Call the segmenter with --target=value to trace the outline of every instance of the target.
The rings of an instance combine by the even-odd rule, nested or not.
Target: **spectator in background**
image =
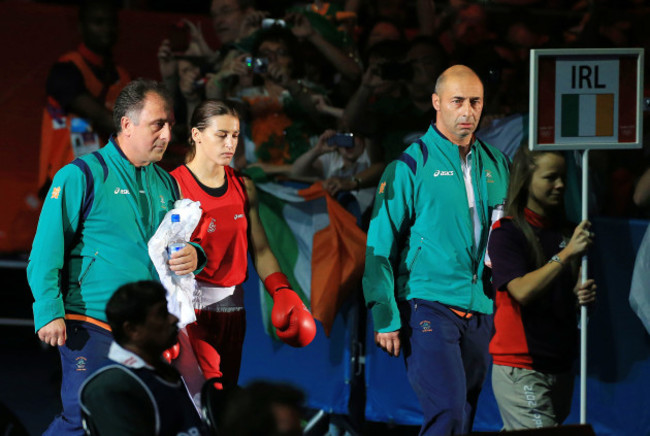
[[[261,29],[261,20],[269,14],[263,11],[256,10],[254,0],[213,0],[210,8],[214,29],[221,45],[217,50],[213,50],[207,43],[203,35],[201,27],[187,20],[182,20],[177,26],[184,28],[189,37],[189,43],[180,50],[175,49],[170,39],[163,40],[158,51],[159,68],[163,80],[174,95],[174,112],[178,123],[174,127],[170,151],[161,164],[166,169],[171,170],[183,163],[183,157],[187,151],[186,144],[189,133],[189,121],[196,106],[207,97],[214,98],[224,98],[235,95],[234,90],[252,85],[252,75],[245,65],[244,60],[251,48],[254,34]],[[237,161],[240,166],[246,165],[243,154],[237,157]]]
[[[367,65],[370,49],[378,43],[385,41],[405,41],[405,36],[402,27],[394,21],[386,17],[382,17],[373,22],[367,24],[359,38],[359,49]]]
[[[283,17],[284,21],[270,28],[262,29],[262,20],[270,18],[267,12],[255,10],[252,3],[223,0],[215,0],[212,5],[215,29],[225,44],[216,58],[207,47],[199,27],[185,21],[191,34],[193,52],[187,51],[184,55],[198,55],[211,66],[201,68],[202,74],[192,73],[191,79],[199,78],[201,83],[206,82],[205,97],[221,99],[242,99],[251,107],[241,112],[250,115],[244,118],[247,135],[243,135],[248,163],[259,161],[267,172],[282,173],[288,169],[282,165],[307,149],[310,133],[322,130],[325,121],[311,100],[311,93],[316,90],[321,93],[326,89],[336,89],[334,74],[338,74],[343,82],[351,84],[362,72],[352,46],[340,46],[341,41],[351,41],[332,24],[316,13],[310,11],[296,12],[297,8]],[[172,81],[173,88],[177,89],[177,114],[181,122],[176,130],[181,132],[186,124],[182,122],[191,111],[191,107],[203,98],[202,90],[185,89]],[[182,69],[171,55],[168,42],[164,41],[159,50],[162,77],[178,77]],[[272,53],[260,70],[247,61],[256,58],[260,46],[275,43],[285,45],[278,56]],[[268,119],[262,120],[269,112],[280,116],[280,121],[272,126]],[[304,57],[303,48],[314,47],[320,56]],[[236,166],[246,165],[241,155],[236,158]],[[322,79],[333,87],[325,88],[317,81]],[[312,63],[317,58],[317,64],[327,66],[325,71]],[[311,72],[311,81],[307,80],[306,70]],[[287,152],[286,143],[294,150]],[[232,17],[232,21],[225,20],[224,16]],[[320,31],[328,32],[326,38]],[[341,90],[333,92],[341,95]],[[312,21],[319,26],[314,28]],[[261,148],[259,140],[264,144]]]
[[[384,162],[388,162],[398,155],[403,148],[402,144],[385,144],[389,147],[398,147],[400,151],[392,153],[384,148],[384,134],[396,127],[393,123],[385,124],[377,121],[378,113],[394,111],[396,101],[404,101],[404,90],[400,83],[400,71],[399,66],[403,64],[407,47],[400,41],[383,41],[373,46],[368,52],[368,64],[360,85],[356,91],[350,98],[344,110],[342,121],[354,131],[361,132],[367,137],[376,138],[382,148],[382,158]],[[387,69],[385,65],[393,66],[393,70]],[[380,104],[384,101],[388,101],[388,104]],[[385,121],[385,116],[381,121]]]
[[[362,132],[376,142],[383,155],[383,160],[387,163],[398,157],[405,148],[422,134],[427,125],[431,123],[435,113],[431,103],[431,96],[435,87],[434,80],[442,71],[446,65],[446,56],[436,41],[427,37],[415,38],[410,47],[396,41],[385,41],[374,46],[369,52],[369,64],[358,90],[351,97],[345,109],[343,120],[352,130]]]
[[[300,48],[294,35],[286,28],[275,25],[258,33],[252,51],[251,65],[242,72],[241,68],[236,68],[240,78],[238,87],[228,92],[227,84],[210,82],[207,92],[208,96],[231,95],[243,100],[248,107],[250,134],[258,161],[256,164],[270,174],[288,173],[291,163],[309,148],[309,137],[322,129],[322,116],[316,109],[310,93],[301,80],[302,74]],[[246,82],[251,83],[249,78],[253,79],[252,86],[241,86]]]
[[[344,32],[338,30],[335,22],[328,21],[314,12],[307,11],[305,12],[291,12],[285,18],[289,27],[301,44],[302,60],[305,64],[304,77],[306,85],[313,89],[327,89],[335,101],[339,102],[347,98],[361,76],[363,71],[358,52],[353,40]]]
[[[43,116],[39,162],[38,184],[43,195],[47,192],[55,173],[62,167],[77,157],[99,149],[113,131],[112,109],[118,94],[129,81],[129,77],[126,71],[115,64],[112,55],[112,50],[117,40],[118,13],[115,4],[112,0],[83,0],[79,7],[78,18],[82,41],[77,50],[64,54],[52,68],[48,76],[46,85],[47,101]]]
[[[192,114],[197,105],[205,98],[203,85],[200,81],[202,71],[201,58],[197,58],[190,56],[178,58],[178,79],[179,77],[178,90],[186,103],[176,120],[186,126],[188,125]],[[186,130],[182,138],[186,140],[188,131]]]
[[[471,3],[460,8],[456,9],[447,29],[442,32],[440,36],[440,41],[447,54],[453,62],[468,62],[469,59],[480,55],[481,51],[491,47],[495,40],[496,36],[490,27],[488,17],[484,7],[479,4]]]
[[[106,305],[106,316],[114,338],[107,357],[114,363],[95,372],[84,383],[79,392],[80,403],[88,418],[88,423],[94,436],[107,435],[207,435],[208,431],[203,424],[178,372],[162,358],[163,351],[175,344],[178,336],[178,318],[168,312],[165,288],[158,281],[141,281],[123,285],[117,289]]]
[[[220,41],[221,45],[217,51],[211,52],[206,44],[199,42],[204,40],[201,33],[197,31],[196,38],[200,46],[206,47],[201,54],[210,55],[211,72],[218,75],[224,69],[229,75],[216,78],[220,81],[227,77],[232,75],[236,64],[241,64],[242,54],[251,52],[257,34],[262,28],[263,19],[269,17],[269,11],[256,9],[256,0],[212,0],[211,11],[214,29]],[[208,98],[223,98],[223,94],[216,94],[208,92]],[[244,86],[250,86],[247,82]]]
[[[334,25],[319,15],[310,11],[299,12],[291,8],[289,13],[279,18],[269,18],[276,26],[290,29],[300,46],[302,68],[306,70],[315,59],[324,60],[320,64],[320,68],[311,68],[312,75],[316,75],[319,79],[323,78],[321,70],[326,66],[327,74],[331,75],[333,71],[340,74],[348,81],[354,81],[360,77],[362,70],[358,59],[349,39],[344,33],[338,31]],[[233,80],[236,76],[241,74],[241,66],[244,60],[255,46],[250,44],[239,44],[236,51],[231,51],[221,67],[217,69],[215,79],[223,86],[225,80]],[[262,29],[262,21],[267,14],[255,15],[257,29],[252,35],[250,41],[254,42],[260,30],[268,29],[268,24]],[[210,98],[223,98],[228,96],[222,93],[210,94]],[[313,51],[317,56],[305,56]],[[240,86],[251,86],[247,82]],[[253,22],[253,16],[247,20]],[[327,83],[333,83],[329,77]],[[310,49],[315,47],[315,51]]]
[[[409,98],[415,107],[421,112],[432,115],[431,108],[431,97],[435,90],[435,80],[447,66],[447,58],[439,43],[435,39],[425,36],[421,36],[413,39],[410,43],[406,58],[406,62],[410,65],[410,78],[405,78]]]
[[[585,220],[575,228],[566,222],[563,209],[566,169],[564,155],[560,152],[532,152],[525,146],[520,148],[514,158],[505,211],[506,216],[494,225],[489,242],[488,251],[492,264],[492,282],[496,292],[495,333],[490,343],[490,352],[493,358],[492,385],[505,430],[556,426],[562,424],[570,410],[574,379],[572,368],[578,348],[577,304],[586,305],[595,301],[595,285],[593,279],[582,283],[579,274],[579,261],[593,241],[593,233],[589,232],[590,223]]]
[[[235,45],[251,35],[260,28],[261,17],[267,16],[267,13],[255,9],[255,0],[212,0],[210,12],[213,20],[213,26],[221,44],[221,53],[222,57]]]
[[[316,93],[312,95],[312,101],[314,104],[316,110],[322,114],[330,117],[336,121],[341,120],[344,114],[344,109],[333,105],[330,100],[327,96],[323,94]]]
[[[169,39],[164,39],[161,44],[158,51],[158,58],[159,70],[163,81],[173,95],[175,124],[172,128],[172,136],[168,150],[160,164],[165,170],[170,171],[183,163],[186,150],[186,144],[189,133],[189,123],[191,115],[198,104],[205,99],[205,82],[204,77],[209,68],[209,58],[200,54],[201,51],[195,43],[188,43],[186,38],[184,44],[178,45],[174,43]],[[196,26],[187,20],[182,20],[176,26],[176,33],[192,33]]]
[[[187,20],[181,20],[189,34],[190,40],[189,47],[183,49],[182,55],[200,57],[206,65],[205,72],[217,73],[224,68],[230,72],[232,68],[232,63],[244,52],[250,51],[254,38],[255,33],[261,29],[262,19],[267,16],[268,12],[256,10],[254,0],[212,0],[210,11],[213,21],[214,30],[218,37],[221,45],[217,50],[212,49],[207,43],[199,26]],[[169,40],[164,40],[158,53],[163,81],[177,73],[177,66],[173,61],[172,52]]]
[[[307,42],[313,47],[333,66],[342,74],[350,80],[357,80],[361,75],[362,71],[360,61],[354,55],[354,53],[347,53],[324,37],[312,24],[309,17],[306,13],[293,12],[285,17],[293,34],[301,41]],[[333,26],[328,30],[334,30]],[[310,49],[306,48],[304,50],[308,51]]]
[[[343,141],[329,143],[331,139],[340,138],[334,130],[327,130],[320,135],[316,145],[297,159],[293,164],[291,170],[291,176],[315,176],[323,180],[323,187],[335,198],[347,191],[351,192],[357,203],[356,212],[363,217],[373,201],[374,190],[385,166],[383,161],[373,162],[368,146],[370,141],[360,135],[352,135],[352,147],[347,146]]]
[[[212,0],[210,12],[213,20],[213,26],[221,44],[220,48],[212,53],[206,44],[200,42],[205,40],[200,32],[194,34],[199,46],[205,47],[200,53],[211,57],[212,72],[217,74],[216,80],[220,81],[230,76],[237,74],[236,66],[241,64],[243,59],[242,55],[251,50],[255,35],[262,27],[262,20],[269,15],[268,12],[255,9],[255,0]],[[211,93],[208,98],[221,98],[224,96]],[[221,74],[223,69],[227,74]]]

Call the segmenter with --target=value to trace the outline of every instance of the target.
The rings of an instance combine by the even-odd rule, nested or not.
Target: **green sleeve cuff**
[[[192,274],[197,275],[204,269],[207,264],[207,256],[203,248],[198,244],[193,242],[189,242],[189,245],[190,244],[196,248],[198,260],[197,258],[197,269]]]
[[[50,299],[33,302],[35,332],[53,320],[59,318],[64,318],[65,314],[64,306],[62,298],[57,298],[55,299]]]
[[[370,309],[372,314],[374,326],[374,331],[381,333],[386,333],[396,331],[401,328],[401,322],[398,308],[396,302],[394,301],[389,303],[379,304],[374,304]]]

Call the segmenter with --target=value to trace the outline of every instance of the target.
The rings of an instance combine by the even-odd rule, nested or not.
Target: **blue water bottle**
[[[171,259],[172,254],[176,252],[181,250],[185,245],[185,241],[181,238],[182,229],[180,221],[180,214],[172,214],[171,219],[171,232],[173,237],[169,244],[167,248],[168,255]]]

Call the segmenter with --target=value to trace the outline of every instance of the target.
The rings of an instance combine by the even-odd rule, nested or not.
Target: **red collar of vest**
[[[547,217],[540,215],[533,211],[528,208],[524,208],[524,212],[526,221],[531,225],[535,227],[542,228],[547,228],[552,226],[553,220]]]

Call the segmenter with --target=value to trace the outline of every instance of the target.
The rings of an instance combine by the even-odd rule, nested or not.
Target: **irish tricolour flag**
[[[614,136],[614,94],[563,94],[561,98],[562,108],[562,126],[561,137],[587,137],[610,136]]]
[[[295,290],[311,310],[314,317],[321,322],[328,336],[335,316],[342,303],[352,292],[360,290],[365,254],[366,234],[357,226],[355,217],[344,209],[339,203],[325,192],[320,182],[305,189],[301,189],[272,182],[252,174],[258,193],[260,217],[272,250],[276,257],[282,270],[286,274]],[[275,335],[269,319],[273,302],[260,283],[264,321],[270,335]]]

